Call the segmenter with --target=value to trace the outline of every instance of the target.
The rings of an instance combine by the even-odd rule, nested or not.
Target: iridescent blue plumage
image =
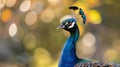
[[[75,22],[75,26],[76,25],[74,28],[76,28],[72,30],[68,30],[71,32],[71,35],[67,40],[62,51],[60,60],[59,65],[59,67],[74,67],[74,66],[79,60],[76,55],[76,53],[75,44],[78,39],[79,35],[79,31],[77,25],[76,24]],[[69,18],[69,20],[70,20],[70,19]],[[67,29],[67,28],[66,27],[66,29]]]
[[[58,28],[61,28],[69,32],[70,32],[70,37],[69,37],[64,45],[60,58],[59,64],[58,67],[75,67],[73,66],[79,62],[87,62],[88,60],[83,59],[79,59],[76,54],[76,43],[79,37],[79,31],[76,21],[76,19],[72,17],[70,17],[65,19],[64,19],[61,24],[61,25],[58,26]],[[86,21],[85,17],[86,18],[84,15],[84,13],[80,8],[80,15],[81,15],[83,19],[83,23],[87,22]],[[75,6],[74,6],[72,7],[71,8],[71,9],[75,9]]]
[[[59,63],[59,66],[57,67],[74,67],[75,64],[81,61],[82,62],[87,61],[83,59],[79,59],[76,55],[76,46],[75,45],[79,37],[79,31],[78,27],[76,23],[76,19],[71,17],[72,18],[65,19],[59,27],[58,25],[58,28],[62,28],[70,32],[70,36],[67,40],[62,51]]]

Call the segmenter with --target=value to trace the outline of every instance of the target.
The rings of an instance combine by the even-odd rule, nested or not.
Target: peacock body
[[[59,67],[120,67],[120,65],[118,65],[116,66],[110,63],[104,63],[96,62],[92,62],[92,60],[89,60],[78,58],[76,54],[76,45],[75,45],[79,37],[79,31],[78,26],[76,22],[76,19],[73,17],[68,17],[70,18],[65,18],[62,22],[57,28],[59,29],[63,29],[69,32],[70,32],[70,36],[69,37],[65,43],[63,49],[61,53],[60,60],[58,66]],[[80,7],[79,12],[79,13],[83,19],[83,20],[84,25],[86,21],[86,17],[82,9]],[[79,9],[75,6],[73,6],[71,7],[69,8],[75,10]]]

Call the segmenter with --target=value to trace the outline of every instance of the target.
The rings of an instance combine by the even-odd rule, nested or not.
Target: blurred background
[[[120,27],[119,23],[120,15],[120,6],[119,4],[120,0],[0,0],[0,67],[57,67],[61,51],[65,41],[69,35],[69,33],[63,30],[57,30],[56,28],[60,23],[60,18],[66,16],[70,15],[73,13],[67,8],[72,5],[78,6],[78,7],[83,9],[87,17],[87,24],[85,25],[82,24],[81,17],[78,15],[77,19],[81,37],[79,39],[76,46],[77,46],[77,56],[81,58],[89,58],[105,62],[115,62],[119,63],[120,61]]]

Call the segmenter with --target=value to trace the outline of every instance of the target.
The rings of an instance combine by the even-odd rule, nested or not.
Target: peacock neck
[[[79,31],[77,28],[76,31],[75,29],[73,33],[73,30],[71,33],[70,31],[70,36],[67,40],[64,46],[62,51],[60,60],[59,65],[58,67],[74,67],[74,66],[79,60],[79,59],[76,55],[76,49],[75,45],[79,37]]]

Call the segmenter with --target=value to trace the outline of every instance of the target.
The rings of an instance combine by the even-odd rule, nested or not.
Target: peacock
[[[120,65],[118,65],[116,66],[111,63],[106,63],[98,62],[94,62],[91,60],[86,59],[78,58],[76,54],[76,43],[79,37],[79,31],[78,26],[76,22],[76,18],[72,16],[73,17],[65,18],[62,22],[57,28],[58,29],[63,29],[69,32],[70,34],[69,38],[67,40],[64,45],[63,50],[62,50],[59,62],[58,67],[120,67]],[[68,8],[74,11],[75,10],[79,10],[79,16],[80,14],[83,20],[84,25],[86,22],[86,17],[82,9],[77,7],[78,6],[72,6]]]

